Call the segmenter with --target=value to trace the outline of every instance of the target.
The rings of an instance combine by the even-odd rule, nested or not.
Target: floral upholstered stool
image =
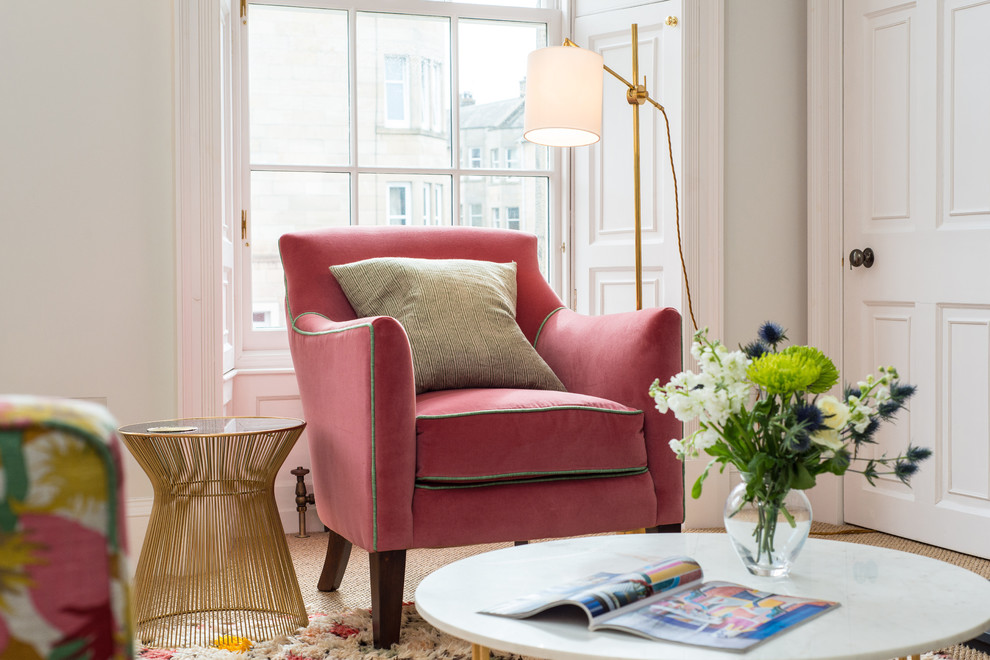
[[[0,658],[36,659],[59,658],[119,659],[133,657],[122,504],[120,451],[115,422],[104,407],[84,402],[26,396],[0,396]]]

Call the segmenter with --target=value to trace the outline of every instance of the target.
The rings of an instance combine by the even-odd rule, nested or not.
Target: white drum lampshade
[[[549,146],[582,146],[597,142],[601,135],[603,79],[603,57],[597,53],[577,47],[561,46],[544,48],[531,52],[528,58],[524,123],[524,137],[532,142]]]

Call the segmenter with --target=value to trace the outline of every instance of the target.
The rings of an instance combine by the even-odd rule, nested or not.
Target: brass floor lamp
[[[529,55],[527,74],[527,96],[525,105],[524,136],[529,141],[543,145],[572,147],[592,144],[600,140],[602,119],[603,71],[608,72],[626,86],[626,97],[633,110],[634,205],[636,310],[642,309],[642,263],[640,141],[639,106],[648,102],[662,113],[665,123],[673,181],[678,249],[692,323],[697,331],[682,248],[676,173],[674,166],[669,121],[664,107],[649,95],[644,77],[643,84],[628,81],[605,64],[602,55],[579,47],[569,39],[565,39],[564,45],[536,50]],[[631,24],[632,59],[632,80],[639,81],[638,45],[638,25]],[[668,18],[668,25],[676,25],[676,19]]]

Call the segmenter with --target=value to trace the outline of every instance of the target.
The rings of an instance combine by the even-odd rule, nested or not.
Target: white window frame
[[[481,147],[468,147],[468,160],[467,167],[470,169],[480,169],[482,166],[482,151]]]
[[[232,154],[236,164],[246,135],[242,107],[245,99],[236,97],[229,111],[223,105],[223,58],[216,56],[223,32],[229,28],[234,42],[233,78],[242,78],[246,73],[240,63],[246,52],[239,36],[237,9],[231,10],[229,0],[174,0],[173,11],[176,38],[173,67],[176,74],[173,112],[176,141],[175,182],[176,267],[179,281],[176,288],[177,386],[178,416],[186,417],[222,415],[231,380],[243,369],[260,369],[280,373],[292,373],[284,332],[276,351],[245,351],[241,342],[244,332],[237,333],[237,368],[225,377],[221,370],[223,346],[216,338],[223,334],[222,275],[216,256],[221,252],[223,214],[216,212],[220,204],[245,209],[237,175],[228,190],[217,161]],[[684,4],[684,168],[690,172],[683,188],[684,227],[688,276],[695,285],[695,300],[713,334],[720,337],[723,327],[722,254],[723,216],[724,44],[725,0]],[[562,246],[567,236],[558,222],[569,213],[560,181],[569,175],[560,170],[561,158],[559,153],[552,155],[558,176],[551,179],[550,246]],[[569,287],[560,250],[551,249],[551,282],[559,292]],[[245,269],[245,250],[234,250],[239,304],[245,300],[245,288],[239,284]],[[560,17],[555,11],[548,19],[550,44],[561,42]],[[223,124],[233,122],[233,140],[222,141]],[[491,7],[488,18],[513,18],[512,14]],[[457,185],[452,192],[450,210],[460,208]],[[238,316],[236,326],[243,329],[245,320]]]
[[[502,20],[543,23],[547,25],[547,44],[552,45],[562,41],[562,14],[556,10],[453,4],[431,0],[383,0],[379,2],[352,0],[265,0],[257,4],[312,7],[348,11],[351,45],[350,79],[356,79],[355,47],[357,14],[387,8],[391,12],[407,10],[414,14],[451,17],[452,44],[456,42],[456,21],[463,19]],[[285,369],[291,367],[285,329],[253,329],[251,322],[251,259],[248,239],[235,254],[239,283],[235,361],[238,369]],[[356,131],[352,131],[352,165],[337,167],[298,167],[293,169],[350,174],[352,190],[352,223],[357,224],[360,217],[357,188],[359,174],[379,174],[450,175],[450,195],[444,196],[444,184],[434,184],[433,223],[466,224],[461,209],[461,181],[479,174],[454,158],[449,168],[387,168],[356,165],[357,143]],[[566,150],[550,149],[548,169],[514,170],[513,175],[547,178],[549,187],[549,224],[547,234],[548,262],[548,279],[560,296],[566,300],[567,285],[562,246],[567,231],[563,220],[569,201],[562,193],[567,174],[564,170]],[[439,123],[451,122],[441,130],[451,132],[451,153],[457,154],[464,150],[459,129],[459,98],[457,62],[451,61],[445,76],[443,63],[435,62],[434,73],[440,80],[431,93],[450,96],[450,113],[435,118]],[[236,138],[246,144],[249,122],[247,107],[247,45],[246,24],[234,30],[235,78],[240,81],[238,99],[240,120]],[[250,167],[248,150],[243,148],[240,159],[241,195],[234,201],[235,207],[250,209]],[[351,96],[351,117],[357,117],[357,99]],[[506,176],[508,172],[500,171],[495,175]],[[406,88],[408,93],[409,82],[407,69]]]

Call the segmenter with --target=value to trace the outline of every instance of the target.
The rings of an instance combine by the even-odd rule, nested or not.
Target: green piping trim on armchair
[[[611,478],[643,475],[649,471],[647,467],[629,469],[618,469],[611,473],[603,470],[588,471],[584,473],[579,471],[556,473],[543,473],[553,475],[539,478],[504,480],[497,480],[480,483],[467,483],[443,485],[421,484],[418,479],[415,488],[427,490],[446,490],[487,487],[502,485],[519,485],[533,483]],[[430,478],[437,481],[446,478]]]
[[[425,420],[455,418],[491,414],[523,413],[552,411],[563,410],[578,410],[616,414],[623,415],[638,415],[642,414],[642,410],[618,410],[598,407],[574,405],[563,405],[559,406],[551,406],[535,408],[515,408],[484,410],[455,413],[428,415],[417,415],[417,420]]]
[[[533,342],[534,349],[538,342],[544,326],[549,319],[554,315],[560,311],[567,308],[562,306],[555,309],[550,312],[541,323],[539,327]]]

